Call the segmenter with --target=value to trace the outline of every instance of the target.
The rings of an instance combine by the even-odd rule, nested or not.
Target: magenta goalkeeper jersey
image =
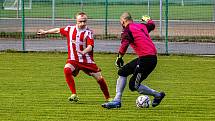
[[[134,52],[140,57],[142,56],[155,55],[157,54],[157,51],[155,46],[153,42],[150,37],[149,32],[153,30],[154,30],[155,26],[154,22],[151,20],[149,20],[148,23],[145,24],[141,23],[134,23],[134,22],[127,25],[123,30],[121,34],[121,44],[119,49],[119,53],[122,55],[124,55],[126,52],[129,45],[133,48]]]

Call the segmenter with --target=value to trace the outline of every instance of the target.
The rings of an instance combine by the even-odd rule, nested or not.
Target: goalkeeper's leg
[[[162,100],[165,96],[165,93],[163,92],[159,92],[155,90],[151,89],[151,88],[144,85],[141,85],[141,82],[147,78],[149,74],[153,71],[156,66],[157,62],[157,58],[155,57],[142,57],[144,58],[140,58],[137,66],[136,67],[135,71],[129,82],[129,87],[131,91],[136,91],[141,94],[149,95],[154,96],[154,98],[152,102],[152,106],[155,107],[159,105]]]
[[[129,84],[129,89],[132,91],[137,91],[138,93],[148,95],[155,96],[158,92],[146,86],[141,84],[141,82],[147,78],[149,74],[149,72],[144,69],[144,68],[139,65],[138,64],[133,75],[130,79]]]
[[[135,59],[125,65],[121,68],[118,71],[119,78],[117,79],[116,90],[116,94],[113,100],[113,101],[106,103],[102,104],[102,107],[110,109],[113,108],[120,108],[121,106],[121,101],[124,89],[125,89],[127,78],[128,75],[132,74],[133,71],[135,67],[135,62],[136,64],[137,59]]]

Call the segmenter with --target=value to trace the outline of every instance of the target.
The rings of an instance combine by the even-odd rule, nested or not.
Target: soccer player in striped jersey
[[[94,77],[98,83],[100,87],[101,91],[102,91],[106,101],[107,101],[111,100],[110,96],[106,82],[101,73],[101,69],[97,66],[93,58],[93,54],[94,40],[92,31],[88,28],[86,24],[87,22],[87,17],[86,13],[82,12],[78,12],[76,16],[76,25],[69,25],[65,27],[61,28],[55,28],[48,30],[44,30],[40,29],[37,34],[39,35],[50,34],[55,34],[59,33],[67,38],[68,54],[68,58],[66,64],[64,68],[64,72],[66,81],[72,93],[70,97],[69,96],[69,101],[73,101],[77,102],[80,98],[77,96],[75,84],[74,77],[78,75],[79,71],[81,70],[90,76]]]
[[[106,103],[102,104],[102,107],[110,109],[111,108],[120,108],[121,106],[121,102],[122,94],[126,85],[127,78],[129,75],[133,75],[132,76],[129,81],[129,88],[131,91],[135,91],[141,94],[153,96],[154,98],[152,102],[152,106],[154,107],[158,106],[163,98],[164,98],[165,94],[164,92],[159,92],[150,88],[140,83],[147,78],[149,74],[153,71],[156,66],[157,62],[157,51],[155,46],[150,37],[149,32],[153,30],[154,30],[155,26],[154,22],[147,16],[143,16],[142,21],[144,21],[144,23],[133,22],[133,20],[130,14],[131,13],[126,12],[122,14],[120,18],[120,22],[123,28],[123,30],[121,34],[121,44],[119,50],[118,56],[116,60],[116,64],[119,68],[118,73],[119,76],[117,80],[116,89],[116,94],[113,100],[113,101]],[[132,47],[135,53],[138,57],[125,65],[123,65],[124,63],[123,58],[122,58],[125,54],[129,45]]]

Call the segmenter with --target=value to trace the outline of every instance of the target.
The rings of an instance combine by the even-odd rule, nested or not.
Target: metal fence
[[[88,26],[94,30],[95,37],[98,41],[100,39],[111,40],[109,39],[120,40],[119,36],[121,31],[121,27],[119,23],[119,17],[123,11],[129,11],[132,15],[135,21],[140,21],[141,15],[149,14],[156,24],[156,30],[150,34],[157,45],[159,53],[174,53],[197,54],[215,54],[215,7],[214,0],[172,0],[0,0],[0,41],[11,40],[24,40],[28,41],[33,40],[42,40],[47,41],[53,39],[62,39],[58,36],[54,35],[48,36],[45,38],[38,38],[35,34],[39,28],[48,29],[56,27],[62,27],[71,24],[75,24],[74,15],[80,11],[85,11],[89,17]],[[22,50],[30,50],[30,48],[22,47],[24,44],[18,46]],[[3,49],[18,49],[11,47],[5,48],[0,45]],[[16,41],[13,45],[21,44]],[[24,12],[22,8],[23,3],[25,7]]]

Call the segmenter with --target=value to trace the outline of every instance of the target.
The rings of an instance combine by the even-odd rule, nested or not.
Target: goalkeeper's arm
[[[144,24],[145,24],[149,33],[153,30],[155,29],[155,24],[154,23],[149,16],[145,15],[146,16],[142,16],[141,20],[143,23]]]
[[[120,68],[124,65],[123,56],[123,54],[122,56],[119,52],[118,55],[116,59],[115,65],[119,68]]]
[[[144,15],[144,17],[143,15],[141,19],[142,21],[142,22],[146,24],[146,22],[147,24],[149,20],[151,20],[150,16],[146,15]]]

